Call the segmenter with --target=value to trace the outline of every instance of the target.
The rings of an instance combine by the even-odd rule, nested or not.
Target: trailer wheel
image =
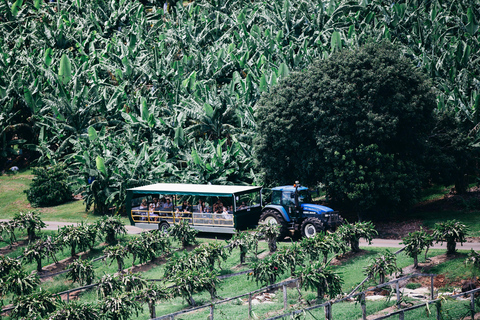
[[[162,221],[158,226],[158,228],[161,232],[166,233],[167,233],[170,226],[168,222],[164,221]]]
[[[288,229],[287,224],[283,217],[282,216],[278,211],[271,209],[267,209],[262,212],[262,213],[259,219],[259,222],[266,224],[277,224],[281,226],[280,233],[277,239],[279,240],[283,240],[286,236],[288,233]]]
[[[301,229],[302,237],[310,238],[315,236],[316,234],[325,230],[323,224],[318,218],[311,217],[304,220],[301,225]]]

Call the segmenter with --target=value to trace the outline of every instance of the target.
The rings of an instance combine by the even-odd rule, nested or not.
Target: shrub
[[[11,319],[41,319],[45,318],[48,314],[54,312],[56,308],[57,303],[56,302],[58,298],[53,297],[49,292],[45,291],[40,291],[27,296],[22,296],[18,298],[14,301],[15,306],[11,314]]]
[[[101,309],[104,317],[111,320],[125,320],[135,318],[131,316],[134,314],[138,317],[138,312],[142,310],[140,304],[135,300],[133,295],[129,293],[120,293],[115,296],[109,296],[105,298],[101,305]]]
[[[462,245],[466,240],[466,236],[468,232],[468,227],[464,224],[458,221],[454,220],[450,220],[445,222],[436,223],[434,227],[433,237],[435,238],[436,242],[440,242],[447,241],[447,254],[454,254],[456,251],[456,242],[460,242]]]
[[[272,253],[276,251],[277,247],[277,239],[279,236],[281,232],[281,226],[277,224],[261,224],[257,229],[257,233],[263,236],[266,240],[267,241],[270,253]]]
[[[291,247],[287,248],[287,247],[282,248],[276,252],[279,259],[290,271],[292,277],[296,276],[296,270],[297,266],[301,266],[305,258],[305,253],[302,246],[300,246],[295,243]]]
[[[88,240],[87,242],[90,249],[92,249],[95,247],[96,239],[97,241],[98,229],[98,225],[96,224],[87,224],[82,221],[81,224],[84,228],[86,236],[87,236]]]
[[[3,278],[4,284],[1,291],[12,293],[17,296],[21,296],[28,295],[35,291],[38,286],[40,282],[38,275],[34,274],[30,274],[26,272],[22,269],[12,269],[7,276]]]
[[[357,252],[360,250],[359,245],[359,241],[362,237],[369,242],[370,245],[372,239],[374,235],[378,234],[374,227],[373,223],[370,221],[365,222],[357,222],[353,224],[346,223],[340,226],[337,230],[337,232],[341,239],[346,242],[349,243],[353,252]]]
[[[78,259],[68,265],[68,269],[70,269],[66,275],[66,277],[74,282],[78,282],[81,285],[89,285],[93,282],[95,274],[91,262],[87,260]]]
[[[341,240],[338,232],[331,234],[326,234],[316,233],[315,237],[307,238],[302,238],[301,246],[305,252],[305,253],[309,255],[311,260],[316,260],[320,259],[320,254],[324,255],[323,256],[323,263],[326,264],[328,259],[328,253],[338,253],[341,251],[346,252],[346,243]]]
[[[59,245],[64,246],[70,247],[71,252],[71,257],[75,257],[77,250],[83,251],[89,247],[90,241],[89,237],[85,228],[85,225],[81,224],[75,225],[77,226],[69,225],[65,226],[59,229],[58,234],[57,241]]]
[[[198,244],[198,242],[196,238],[196,233],[197,235],[198,231],[192,228],[189,224],[187,220],[183,220],[179,223],[175,224],[174,225],[170,227],[169,232],[173,238],[182,243],[182,247],[184,248],[192,244]]]
[[[174,294],[184,297],[187,302],[191,305],[195,305],[195,302],[193,298],[193,294],[200,292],[205,291],[209,292],[212,300],[216,298],[216,288],[220,280],[217,278],[218,274],[214,271],[210,270],[207,268],[201,268],[199,269],[190,269],[182,271],[177,272],[171,280],[176,285],[173,288]]]
[[[17,241],[15,234],[15,230],[18,226],[16,221],[14,220],[9,220],[11,221],[0,222],[0,241],[2,241],[6,242],[5,238],[3,236],[4,234],[9,235],[10,240],[9,247],[11,248],[13,244]]]
[[[280,258],[275,252],[275,254],[268,256],[265,258],[251,263],[250,266],[253,270],[248,276],[254,278],[257,284],[259,283],[262,285],[271,285],[275,283],[278,276],[279,276],[285,272],[286,268],[284,261],[280,260]]]
[[[401,269],[397,267],[396,262],[396,255],[388,251],[384,254],[378,257],[373,259],[372,263],[366,267],[365,273],[369,276],[375,278],[378,274],[380,284],[383,284],[385,281],[385,277],[390,274],[396,272],[401,272]]]
[[[123,289],[123,285],[119,278],[119,277],[113,275],[107,274],[102,277],[98,283],[97,290],[98,293],[101,298],[105,298],[114,294],[114,292],[118,291],[122,289]]]
[[[238,247],[240,250],[240,262],[241,264],[245,263],[245,258],[248,251],[255,249],[258,243],[254,235],[248,232],[236,232],[228,242],[230,253],[234,249]]]
[[[124,291],[127,292],[135,292],[143,290],[147,285],[147,281],[140,276],[139,274],[135,273],[128,273],[126,274],[122,274],[118,276]]]
[[[109,246],[104,249],[104,254],[106,259],[111,259],[110,265],[116,260],[118,269],[117,267],[118,272],[122,272],[123,270],[124,265],[124,261],[128,254],[129,253],[126,248],[121,245],[116,245],[114,246]]]
[[[29,189],[24,191],[27,195],[27,199],[33,207],[43,207],[60,205],[68,201],[72,200],[72,192],[67,180],[69,174],[65,171],[66,166],[63,162],[46,168],[38,167],[32,169],[32,172],[35,176]]]
[[[132,254],[133,262],[132,260],[132,265],[135,265],[135,260],[136,262],[137,257],[139,257],[141,263],[148,261],[148,258],[144,259],[141,258],[144,257],[148,257],[148,255],[145,255],[145,251],[143,247],[143,243],[140,237],[135,237],[128,242],[125,247],[128,252]]]
[[[40,217],[40,213],[36,211],[30,211],[25,213],[21,212],[14,216],[13,220],[16,226],[26,229],[29,241],[33,241],[36,237],[36,231],[39,231],[47,225],[42,221]]]
[[[317,296],[319,299],[323,299],[323,297],[326,293],[331,299],[342,292],[341,287],[343,281],[340,276],[336,273],[332,271],[331,267],[328,266],[322,263],[318,263],[308,265],[302,268],[300,272],[300,279],[302,286],[306,289],[310,289],[317,290]]]
[[[169,254],[171,250],[171,244],[169,236],[165,233],[158,230],[153,230],[149,232],[143,232],[140,237],[135,239],[131,241],[127,244],[127,250],[133,254],[134,254],[134,261],[137,256],[142,264],[149,260],[153,261],[156,257],[162,254]]]
[[[122,234],[126,234],[126,229],[119,216],[105,216],[97,222],[97,228],[98,232],[105,234],[105,241],[109,244],[115,244],[116,240],[116,236]]]
[[[22,269],[20,261],[17,260],[12,258],[1,255],[0,256],[0,279],[4,278],[5,277],[13,270],[18,270]]]
[[[419,231],[411,232],[405,237],[401,243],[405,245],[405,251],[408,256],[414,258],[414,268],[418,268],[418,256],[425,248],[428,252],[428,248],[433,245],[433,237],[429,235],[421,228]]]
[[[197,255],[200,260],[204,260],[204,265],[208,266],[213,271],[216,260],[220,268],[221,260],[226,261],[229,254],[224,246],[221,242],[217,242],[213,243],[204,244],[199,247],[195,249],[195,255]]]
[[[140,301],[148,304],[150,314],[150,318],[156,318],[155,303],[160,300],[167,300],[172,297],[172,293],[171,289],[161,287],[154,283],[150,283],[146,288],[142,290],[136,295],[136,299]]]
[[[59,250],[59,248],[56,242],[52,241],[52,239],[50,236],[44,239],[40,239],[33,243],[30,243],[24,251],[24,258],[29,262],[35,261],[37,264],[37,272],[42,272],[42,260],[46,257],[52,257],[54,262],[58,262],[54,254]]]
[[[164,277],[170,280],[180,271],[185,271],[191,269],[197,269],[205,266],[206,261],[193,252],[189,253],[185,250],[181,253],[175,252],[172,256],[167,262],[164,271]]]
[[[62,302],[58,304],[57,309],[54,313],[49,316],[48,320],[96,320],[100,318],[100,313],[98,308],[95,304],[82,303],[75,301],[67,302]]]

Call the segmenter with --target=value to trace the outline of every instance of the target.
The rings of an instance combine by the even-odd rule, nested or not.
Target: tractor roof
[[[295,187],[293,185],[290,185],[286,186],[280,186],[272,188],[271,190],[275,190],[276,191],[278,190],[283,192],[285,191],[289,192],[293,192],[295,191]],[[303,186],[301,186],[297,188],[300,191],[304,190],[308,190],[308,188]]]

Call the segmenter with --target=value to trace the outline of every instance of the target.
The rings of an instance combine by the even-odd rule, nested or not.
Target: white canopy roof
[[[127,191],[131,192],[134,194],[167,194],[190,195],[213,196],[230,196],[256,192],[260,191],[263,187],[255,186],[222,185],[211,185],[189,184],[163,183],[154,184],[145,186],[128,189]]]

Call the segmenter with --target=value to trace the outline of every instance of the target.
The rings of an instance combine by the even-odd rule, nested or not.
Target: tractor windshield
[[[302,190],[298,192],[298,200],[300,204],[305,203],[312,203],[312,199],[309,191],[307,190]]]

